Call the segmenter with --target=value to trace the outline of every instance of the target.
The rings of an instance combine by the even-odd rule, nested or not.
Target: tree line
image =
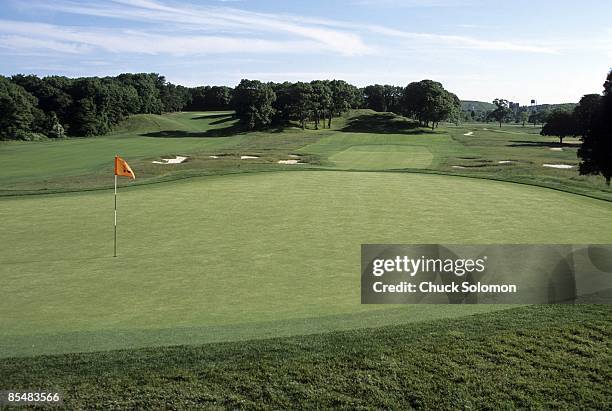
[[[580,174],[590,174],[601,175],[605,178],[606,184],[610,185],[612,174],[612,71],[610,71],[603,85],[604,89],[602,94],[588,94],[583,96],[576,107],[572,111],[560,109],[551,112],[541,131],[541,135],[558,137],[562,146],[564,137],[581,137],[582,143],[577,153],[581,161],[579,168]]]
[[[492,102],[493,108],[484,108],[481,106],[476,106],[464,108],[461,117],[462,121],[483,122],[487,123],[491,121],[506,123],[513,123],[525,125],[530,124],[534,126],[546,123],[552,112],[556,110],[572,110],[576,105],[575,103],[553,104],[545,104],[534,106],[524,106],[505,99],[496,99],[501,104],[502,108],[494,103],[495,101]],[[482,105],[482,102],[471,102]]]
[[[107,133],[120,121],[131,114],[157,114],[180,111],[233,110],[245,128],[253,130],[276,126],[283,126],[292,121],[297,122],[303,129],[310,122],[317,128],[331,127],[332,119],[354,108],[370,108],[376,111],[389,111],[415,118],[423,126],[436,127],[439,122],[445,120],[459,121],[460,108],[457,96],[445,90],[440,83],[428,80],[412,83],[405,87],[378,84],[360,88],[341,80],[317,80],[309,82],[266,83],[256,80],[243,80],[234,88],[223,86],[186,87],[173,84],[157,73],[126,73],[113,77],[94,77],[72,78],[61,76],[38,77],[33,75],[0,76],[0,139],[19,140],[32,140],[70,136],[92,136]]]
[[[405,87],[386,85],[370,85],[363,88],[358,88],[342,80],[316,80],[309,83],[301,82],[265,83],[255,80],[243,80],[234,90],[232,105],[237,115],[249,129],[259,129],[274,125],[281,125],[291,121],[297,121],[303,129],[307,122],[312,122],[315,129],[331,127],[332,119],[352,108],[369,108],[376,111],[393,112],[416,119],[423,126],[434,128],[443,120],[458,121],[460,112],[460,101],[456,95],[447,91],[440,83],[429,80],[411,83]]]

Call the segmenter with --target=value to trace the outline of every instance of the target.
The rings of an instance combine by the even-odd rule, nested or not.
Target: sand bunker
[[[305,164],[295,159],[290,159],[288,160],[280,160],[276,163],[281,164]]]
[[[467,136],[472,136],[473,134],[473,132],[471,131],[462,135]]]
[[[554,147],[549,149],[552,151],[563,151],[563,148],[559,147]]]
[[[508,160],[502,160],[497,162],[499,163],[497,164],[506,164],[513,163],[516,161]]]
[[[152,161],[152,163],[157,164],[178,164],[183,162],[189,157],[183,156],[176,156],[175,158],[171,158],[167,159],[163,158],[161,160],[163,161]]]
[[[547,167],[561,169],[571,169],[575,167],[576,166],[571,165],[561,164],[543,164],[543,167]]]
[[[464,169],[467,168],[463,166],[453,165],[452,168],[460,169]]]
[[[210,155],[209,158],[211,158],[216,159],[220,157],[215,155],[214,155]]]
[[[260,157],[256,156],[251,156],[247,155],[243,155],[239,158],[242,160],[243,159],[256,159]]]

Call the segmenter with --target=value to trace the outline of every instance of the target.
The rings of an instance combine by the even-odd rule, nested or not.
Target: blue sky
[[[359,86],[376,83],[401,85],[427,78],[439,81],[461,98],[488,101],[500,97],[527,104],[532,97],[543,103],[577,101],[584,93],[600,93],[605,76],[612,66],[612,0],[559,1],[517,0],[506,2],[471,0],[322,0],[296,1],[215,0],[205,1],[141,0],[89,1],[65,0],[0,0],[0,73],[6,75],[19,73],[56,74],[71,76],[114,75],[123,72],[158,72],[174,83],[189,86],[209,84],[235,85],[242,78],[254,78],[266,81],[290,81],[341,78]]]

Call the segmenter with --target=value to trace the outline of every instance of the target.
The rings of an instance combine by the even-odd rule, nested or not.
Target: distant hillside
[[[461,107],[462,111],[468,112],[473,110],[477,113],[484,112],[495,109],[495,105],[487,102],[466,100],[461,100]],[[552,111],[558,109],[569,111],[573,110],[577,105],[577,103],[560,103],[558,104],[544,104],[536,105],[535,107],[537,111]],[[530,107],[528,106],[520,106],[523,107]]]
[[[491,103],[479,101],[463,100],[461,102],[461,107],[462,111],[468,111],[483,112],[495,109],[495,105]]]
[[[577,103],[563,103],[559,104],[545,104],[537,105],[535,106],[538,112],[539,111],[552,111],[558,109],[566,111],[572,111],[577,105]]]

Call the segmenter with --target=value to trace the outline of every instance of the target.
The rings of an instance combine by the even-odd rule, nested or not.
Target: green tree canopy
[[[273,116],[275,111],[272,105],[277,98],[271,86],[256,80],[251,80],[243,79],[234,90],[232,104],[238,118],[244,124],[250,129],[258,129],[268,127],[272,122]]]
[[[0,76],[0,138],[5,139],[15,139],[28,140],[32,139],[35,126],[35,121],[40,113],[37,107],[37,99],[26,91],[23,87],[14,83],[4,76]]]
[[[604,177],[607,185],[610,185],[612,174],[612,71],[610,71],[604,84],[604,92],[599,104],[593,104],[589,109],[591,121],[590,126],[585,130],[582,138],[583,142],[577,154],[581,161],[579,168],[580,174],[599,174]],[[594,103],[595,99],[593,98],[590,103]]]
[[[491,116],[499,123],[499,127],[502,128],[502,122],[509,116],[511,112],[509,106],[509,101],[505,99],[498,98],[493,101],[493,104],[497,107],[491,112]]]
[[[430,122],[433,130],[440,121],[452,118],[461,111],[460,102],[457,96],[445,90],[441,83],[430,80],[421,80],[423,81],[410,83],[404,90],[401,102],[402,113],[417,119],[422,126],[428,126]]]
[[[575,117],[574,117],[573,113],[563,110],[558,109],[551,112],[546,123],[539,134],[546,136],[555,136],[559,138],[561,146],[563,143],[563,138],[571,136],[576,136],[578,133],[578,129]]]

